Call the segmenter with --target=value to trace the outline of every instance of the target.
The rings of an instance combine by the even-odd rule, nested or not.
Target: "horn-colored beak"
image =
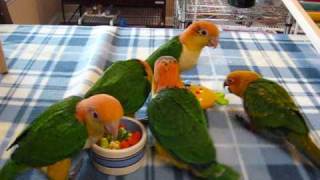
[[[216,48],[218,46],[219,42],[219,37],[212,37],[209,42],[208,45],[210,47]]]
[[[117,121],[108,122],[110,123],[105,124],[105,128],[108,132],[112,134],[113,139],[116,139],[118,136],[118,132],[120,121],[116,120]]]

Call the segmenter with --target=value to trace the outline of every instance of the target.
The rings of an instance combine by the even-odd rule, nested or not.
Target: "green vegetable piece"
[[[107,138],[101,138],[100,141],[100,146],[103,148],[108,148],[109,144],[109,142]]]
[[[224,97],[219,97],[216,101],[217,104],[222,105],[228,105],[229,104],[229,100]]]
[[[216,92],[215,94],[218,98],[222,98],[225,97],[225,94],[221,92]]]

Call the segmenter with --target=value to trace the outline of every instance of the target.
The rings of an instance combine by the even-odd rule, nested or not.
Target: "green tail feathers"
[[[222,164],[214,164],[213,166],[212,164],[209,168],[205,169],[197,170],[196,173],[203,178],[209,180],[236,180],[240,179],[240,175],[234,170],[232,168]]]
[[[291,143],[308,158],[310,158],[308,159],[314,163],[314,165],[315,165],[320,168],[320,151],[319,146],[316,145],[309,135],[302,135],[294,133],[290,133],[287,138],[290,143]]]
[[[12,160],[8,160],[5,165],[4,165],[0,171],[0,179],[3,180],[12,180],[16,179],[16,176],[20,173],[28,169],[27,168],[27,167],[23,165],[18,164],[14,161]]]

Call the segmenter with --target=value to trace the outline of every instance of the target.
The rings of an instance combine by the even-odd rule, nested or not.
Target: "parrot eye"
[[[98,119],[98,115],[97,112],[93,111],[92,113],[92,117],[96,119]]]
[[[232,79],[227,79],[227,83],[230,84],[234,83],[234,80]]]
[[[202,36],[207,36],[208,34],[207,30],[201,29],[197,32]]]

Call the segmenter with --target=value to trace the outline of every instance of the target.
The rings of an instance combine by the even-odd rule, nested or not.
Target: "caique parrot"
[[[178,36],[173,38],[161,46],[144,61],[138,60],[137,59],[117,62],[109,67],[91,89],[86,93],[85,98],[97,94],[104,93],[112,95],[120,101],[124,109],[125,115],[133,115],[137,110],[141,108],[149,95],[150,91],[153,68],[155,61],[162,56],[174,56],[180,63],[183,71],[191,68],[196,65],[197,62],[202,49],[206,46],[211,46],[216,47],[218,43],[219,31],[217,27],[212,23],[204,21],[198,21],[189,26],[189,27]]]
[[[227,86],[230,92],[238,96],[243,99],[244,108],[250,119],[250,122],[243,121],[246,128],[258,133],[268,133],[285,139],[295,146],[299,150],[304,153],[307,157],[319,167],[320,167],[320,152],[319,148],[310,137],[310,132],[302,115],[299,111],[298,107],[285,89],[275,82],[263,78],[257,73],[250,71],[234,71],[229,74],[224,82],[224,86]]]
[[[180,72],[178,62],[172,57],[161,57],[155,64],[153,84],[152,83],[153,96],[151,101],[148,105],[148,109],[147,109],[150,128],[158,144],[156,146],[158,152],[162,158],[182,169],[190,170],[195,175],[207,179],[218,180],[220,179],[227,180],[239,179],[239,174],[229,167],[217,162],[215,147],[207,129],[207,125],[204,113],[200,106],[199,102],[191,92],[183,87],[180,80]]]
[[[89,147],[103,137],[106,128],[116,138],[119,122],[123,114],[123,110],[119,101],[113,97],[105,94],[98,94],[86,99],[74,96],[65,99],[51,106],[34,120],[15,140],[9,147],[17,146],[9,159],[0,171],[0,180],[12,180],[19,174],[30,168],[40,168],[45,171],[50,179],[55,180],[62,180],[67,179],[69,169],[71,166],[71,162],[70,158],[78,153],[83,149]]]
[[[178,36],[173,37],[173,38],[161,46],[147,58],[148,64],[153,68],[156,61],[159,57],[164,56],[171,56],[177,59],[179,63],[181,72],[182,71],[188,70],[194,67],[197,63],[201,52],[204,47],[207,46],[216,48],[219,42],[219,36],[220,32],[217,26],[211,22],[205,21],[198,21],[194,22]]]

